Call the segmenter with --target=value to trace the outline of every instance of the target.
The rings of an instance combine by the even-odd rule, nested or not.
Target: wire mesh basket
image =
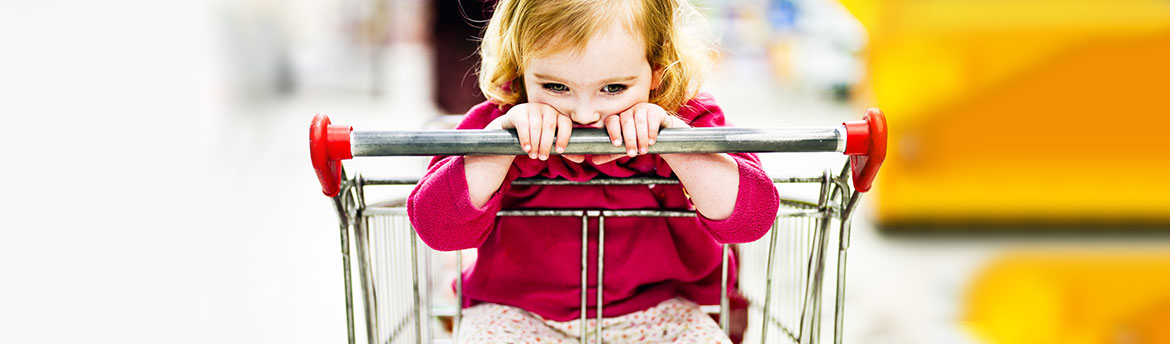
[[[779,152],[843,152],[851,157],[838,174],[826,168],[821,175],[773,179],[781,193],[781,205],[768,235],[752,243],[723,245],[722,298],[719,305],[701,305],[704,310],[717,316],[724,331],[730,331],[728,285],[735,282],[750,307],[745,342],[782,343],[842,342],[846,255],[849,244],[850,218],[862,193],[868,190],[885,153],[885,116],[872,108],[861,121],[847,122],[838,128],[765,130],[732,128],[665,129],[650,153]],[[464,251],[438,252],[421,243],[409,221],[404,199],[373,203],[366,199],[366,189],[390,185],[415,185],[417,178],[366,177],[359,173],[346,178],[340,161],[357,156],[519,154],[514,132],[482,130],[360,132],[346,126],[331,125],[325,115],[317,115],[311,129],[311,152],[325,194],[331,197],[340,219],[348,336],[350,344],[363,337],[367,343],[436,343],[456,341],[462,312],[462,269],[469,260]],[[590,219],[598,222],[598,252],[604,252],[604,219],[615,217],[696,217],[691,210],[503,209],[496,216],[560,216],[582,218],[582,242],[588,242]],[[531,178],[515,180],[512,185],[572,184],[595,185],[602,184],[645,185],[679,183],[673,178],[636,177],[632,178],[600,178],[584,182]],[[565,154],[602,154],[613,148],[603,132],[580,131],[575,133]],[[598,297],[596,314],[601,314],[601,294],[586,295],[587,265],[596,263],[598,283],[603,283],[604,255],[599,253],[595,263],[587,260],[588,245],[581,245],[581,321],[584,326],[587,297]],[[810,185],[817,188],[815,201],[787,196],[785,185]],[[729,258],[738,254],[739,281],[727,281]],[[362,321],[355,321],[353,307],[360,303]],[[590,336],[582,325],[581,342],[589,342]],[[359,284],[353,284],[352,273],[359,274]],[[447,286],[453,279],[454,293]]]

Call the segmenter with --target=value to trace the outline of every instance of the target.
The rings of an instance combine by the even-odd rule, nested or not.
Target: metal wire
[[[755,128],[710,127],[708,128],[662,129],[654,145],[649,148],[648,154],[681,153],[779,152],[844,152],[846,135],[842,128]],[[351,136],[351,149],[353,156],[427,156],[450,155],[522,155],[526,154],[517,143],[518,137],[514,129],[504,130],[442,130],[352,131]],[[613,147],[605,129],[575,129],[563,154],[625,154],[625,147]]]
[[[820,340],[821,291],[832,278],[826,278],[826,266],[834,266],[835,293],[833,340],[839,344],[842,325],[845,253],[848,246],[848,221],[841,221],[839,235],[829,235],[828,227],[852,214],[859,195],[841,185],[844,179],[820,177],[774,178],[779,183],[821,183],[817,204],[784,198],[768,239],[741,245],[737,261],[743,266],[753,261],[764,262],[764,266],[753,268],[740,267],[740,290],[749,301],[749,311],[762,317],[751,325],[759,324],[759,342],[776,342],[768,335],[779,332],[780,339],[795,343],[814,343]],[[453,313],[422,307],[421,303],[433,304],[429,288],[422,289],[417,280],[430,273],[429,255],[425,256],[423,273],[419,274],[417,256],[420,252],[414,247],[418,240],[402,206],[365,208],[363,185],[394,185],[417,182],[412,178],[370,178],[344,183],[354,185],[354,210],[345,210],[348,201],[342,196],[334,199],[339,213],[352,212],[359,220],[343,227],[343,264],[348,271],[349,230],[353,230],[361,274],[368,336],[372,343],[398,343],[433,342],[429,319],[435,316],[453,316],[452,339],[457,342],[462,313],[462,273],[455,280],[457,304]],[[497,216],[568,216],[581,218],[582,242],[580,340],[588,344],[591,335],[600,344],[604,331],[604,217],[694,217],[695,213],[689,210],[603,210],[525,209],[500,211]],[[598,217],[598,237],[596,315],[596,332],[590,330],[587,319],[589,230],[589,217]],[[721,285],[720,306],[720,327],[729,329],[727,290]],[[827,247],[838,247],[835,264],[826,261]],[[642,183],[667,184],[672,182],[659,178],[643,178]],[[529,185],[561,185],[564,181],[548,183],[532,180]],[[601,185],[625,185],[621,180],[595,182]],[[462,269],[462,252],[455,252],[457,269]],[[729,260],[730,250],[725,245],[720,259]],[[415,249],[408,260],[395,252],[410,252]],[[766,283],[746,284],[752,278]],[[347,295],[347,305],[352,305],[352,297]],[[410,282],[400,276],[412,275]]]
[[[598,216],[598,247],[597,270],[597,292],[596,315],[596,323],[597,333],[595,343],[602,344],[603,332],[603,282],[605,238],[605,226],[604,224],[605,216]]]
[[[582,222],[581,257],[581,298],[580,321],[580,337],[582,343],[588,343],[588,337],[586,329],[587,321],[587,315],[586,311],[587,305],[587,271],[588,263],[587,259],[588,245],[588,217],[584,215],[581,216]]]

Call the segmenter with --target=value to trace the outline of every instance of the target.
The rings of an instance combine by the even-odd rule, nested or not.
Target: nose
[[[602,116],[586,102],[579,102],[570,116],[573,122],[584,125],[592,125],[598,122]]]

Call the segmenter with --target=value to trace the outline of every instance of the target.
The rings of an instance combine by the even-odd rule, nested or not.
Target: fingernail
[[[548,155],[540,155],[540,160],[546,160],[548,159]]]
[[[613,143],[614,146],[620,146],[622,141],[619,138],[618,140],[614,140]]]
[[[524,151],[529,151],[531,148],[531,146],[529,145],[524,145],[523,148]]]
[[[640,148],[640,152],[643,154],[647,153],[648,152],[647,148]]]
[[[529,155],[530,159],[536,159],[537,157],[536,153],[530,153]]]
[[[649,139],[648,143],[651,145],[652,145],[657,141],[654,139]]]
[[[564,153],[565,149],[561,147],[557,147],[556,149],[557,153]]]
[[[631,157],[636,156],[636,154],[637,154],[635,150],[631,149],[632,150],[628,150],[627,154]]]

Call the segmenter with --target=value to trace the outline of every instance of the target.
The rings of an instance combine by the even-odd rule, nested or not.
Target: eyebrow
[[[627,76],[623,77],[618,77],[606,79],[599,82],[599,83],[604,84],[610,84],[616,82],[624,82],[633,80],[637,78],[636,76]],[[549,80],[565,83],[567,83],[559,78],[547,75],[536,73],[532,74],[539,78]]]

